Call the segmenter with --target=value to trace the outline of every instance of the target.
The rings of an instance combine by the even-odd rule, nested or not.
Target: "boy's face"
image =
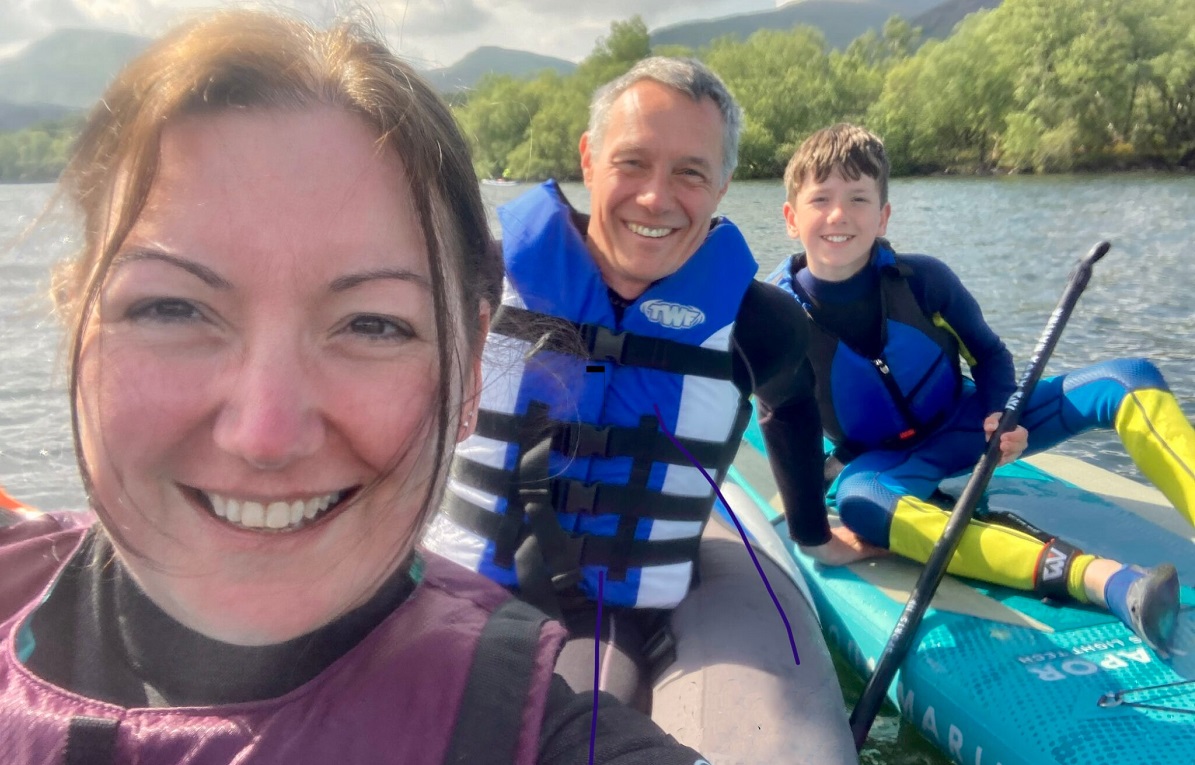
[[[806,250],[808,267],[815,277],[829,281],[842,281],[856,274],[867,264],[872,246],[877,237],[884,235],[891,210],[889,203],[881,203],[877,180],[863,174],[856,180],[847,180],[837,168],[822,182],[818,183],[808,173],[802,178],[794,203],[786,202],[783,209],[789,236],[802,242]]]

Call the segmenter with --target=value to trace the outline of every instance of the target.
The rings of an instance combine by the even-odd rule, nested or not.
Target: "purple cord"
[[[595,632],[593,702],[591,721],[591,730],[589,754],[589,765],[594,765],[599,693],[600,662],[602,615],[602,608],[604,597],[604,582],[605,576],[604,571],[599,569],[597,575],[598,582],[597,587],[597,619]]]
[[[744,544],[785,626],[796,664],[800,666],[800,660],[793,633],[790,623],[769,581],[760,564],[744,529],[730,505],[722,494],[720,488],[704,468],[682,444],[674,436],[663,423],[663,418],[657,404],[653,405],[660,427],[667,437],[701,473],[712,487],[733,521]]]

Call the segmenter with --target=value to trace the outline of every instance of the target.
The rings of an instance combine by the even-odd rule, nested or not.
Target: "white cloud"
[[[89,22],[88,16],[79,10],[73,0],[0,0],[0,44],[6,45],[33,40],[46,34],[55,28],[65,26],[86,26]]]
[[[545,54],[577,61],[589,55],[598,39],[608,33],[612,21],[625,20],[638,13],[651,28],[687,20],[774,8],[774,0],[606,0],[602,2],[581,2],[574,0],[336,0],[274,0],[266,6],[292,8],[313,20],[324,21],[351,7],[364,7],[373,13],[398,50],[425,66],[449,65],[479,45],[495,45]],[[156,34],[183,15],[214,6],[253,5],[245,0],[31,0],[0,0],[0,47],[40,36],[57,27],[93,25],[148,35]]]

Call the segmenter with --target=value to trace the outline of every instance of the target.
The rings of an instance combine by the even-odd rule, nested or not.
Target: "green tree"
[[[1006,116],[1013,103],[1013,84],[1006,62],[992,53],[992,14],[977,13],[967,18],[949,39],[927,42],[914,56],[894,64],[887,74],[882,94],[869,112],[868,122],[881,132],[889,145],[894,165],[904,171],[928,171],[964,167],[987,167],[993,163],[995,148],[1003,131]]]
[[[481,81],[465,106],[457,110],[458,121],[473,147],[475,169],[481,177],[500,177],[505,174],[515,149],[524,144],[531,128],[532,119],[539,107],[539,96],[545,90],[507,76],[488,76]]]
[[[1009,113],[1003,165],[1044,171],[1099,166],[1114,152],[1131,153],[1144,111],[1144,100],[1151,98],[1151,61],[1178,44],[1174,30],[1190,30],[1190,0],[1173,3],[1151,0],[1009,0],[994,12],[993,49],[997,56],[1016,61],[1014,78],[1017,107]],[[1185,12],[1186,22],[1178,19]]]
[[[629,20],[612,22],[610,34],[597,42],[593,51],[578,67],[575,73],[575,85],[583,88],[589,94],[598,87],[628,71],[635,63],[651,54],[650,39],[646,25],[640,16],[636,15]]]
[[[752,155],[738,177],[774,177],[781,174],[789,156],[805,136],[834,119],[835,84],[823,34],[812,27],[800,26],[788,31],[760,30],[743,42],[731,37],[718,38],[703,55],[704,62],[722,77],[742,108],[749,124],[754,126],[749,145]],[[773,155],[768,162],[759,152],[766,146],[772,147]]]
[[[81,127],[81,117],[71,117],[61,121],[45,123],[22,130],[0,133],[0,183],[46,182],[55,180],[64,166],[72,144]]]

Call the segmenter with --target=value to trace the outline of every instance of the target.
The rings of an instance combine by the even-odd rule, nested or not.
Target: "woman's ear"
[[[464,387],[464,397],[461,404],[457,442],[461,442],[473,434],[476,424],[482,381],[482,353],[491,322],[491,310],[489,302],[482,300],[479,308],[478,335],[470,346],[474,349],[472,361],[469,368],[469,377]]]

